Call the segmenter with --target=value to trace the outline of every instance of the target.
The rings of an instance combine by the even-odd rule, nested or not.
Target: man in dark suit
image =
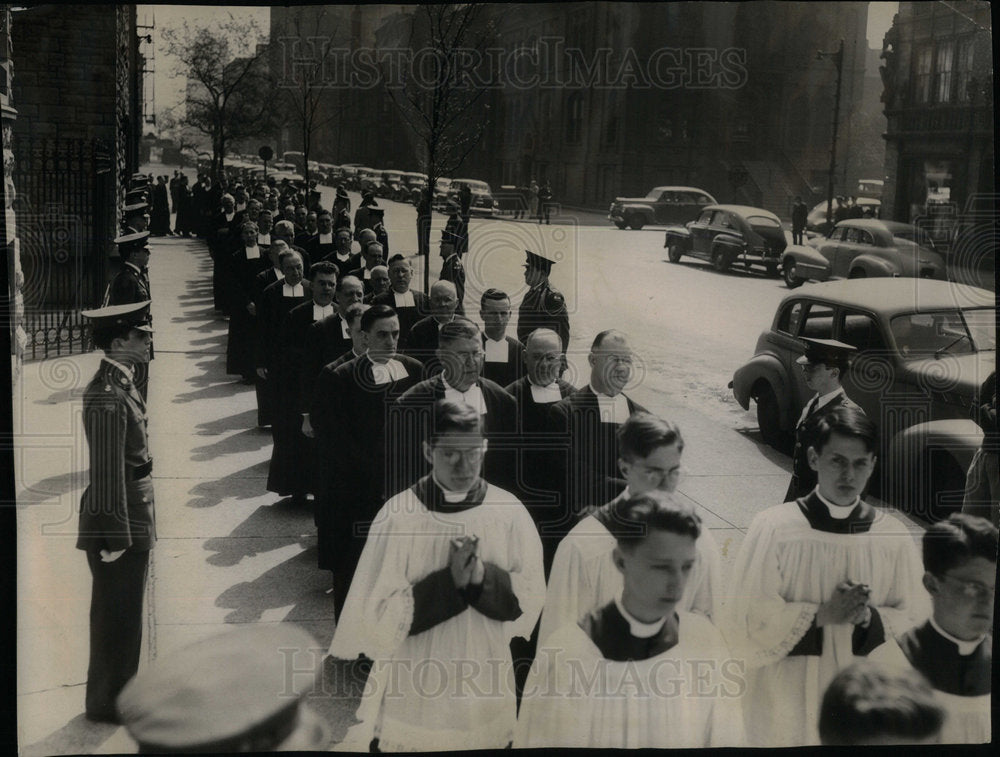
[[[365,295],[370,295],[373,291],[373,285],[371,279],[373,269],[377,266],[384,265],[384,253],[382,245],[377,242],[368,242],[367,244],[363,243],[361,251],[362,263],[360,267],[349,272],[349,275],[354,276],[363,281],[364,291]]]
[[[155,540],[152,462],[147,443],[147,419],[145,403],[134,385],[133,367],[148,361],[151,330],[148,300],[81,312],[92,322],[94,342],[106,355],[83,395],[83,423],[89,447],[90,482],[81,499],[77,548],[85,551],[93,581],[90,611],[90,647],[85,700],[87,718],[94,721],[118,723],[115,701],[122,688],[137,673],[141,651],[144,600],[149,554]]]
[[[333,369],[355,358],[365,354],[367,347],[364,333],[361,327],[361,317],[372,306],[366,303],[361,304],[353,304],[348,308],[346,317],[352,344],[351,348],[335,360],[325,366]],[[309,401],[308,392],[303,396]]]
[[[447,281],[438,281],[431,286],[429,305],[431,314],[416,322],[411,329],[406,344],[406,354],[420,361],[430,370],[436,363],[436,354],[440,329],[456,317],[457,298],[454,285]]]
[[[453,282],[457,295],[457,314],[464,316],[464,303],[466,276],[465,269],[460,252],[463,235],[459,232],[451,229],[453,223],[461,225],[457,215],[457,204],[453,203],[454,211],[448,221],[448,225],[442,233],[440,252],[443,263],[439,279]]]
[[[456,318],[441,328],[436,357],[442,369],[430,378],[419,383],[401,396],[391,412],[388,438],[392,444],[391,458],[397,462],[389,472],[392,491],[399,491],[411,485],[427,472],[426,460],[420,455],[420,439],[427,439],[434,401],[448,399],[475,407],[484,418],[483,428],[489,444],[484,461],[483,474],[488,481],[510,491],[513,485],[512,453],[517,441],[517,410],[514,398],[495,383],[481,376],[484,355],[479,327],[465,318]]]
[[[254,222],[244,222],[240,232],[242,244],[229,255],[225,285],[227,311],[230,315],[227,345],[226,373],[242,375],[244,383],[253,383],[255,370],[254,351],[254,339],[256,335],[256,317],[257,275],[263,272],[268,263],[257,244],[258,228]]]
[[[817,473],[809,466],[807,453],[817,421],[832,409],[842,406],[850,406],[863,413],[857,405],[847,397],[841,384],[841,380],[848,370],[851,355],[857,350],[851,345],[834,340],[803,338],[807,350],[796,361],[803,371],[807,386],[816,393],[804,408],[796,426],[792,478],[785,496],[785,502],[809,495],[817,484]]]
[[[346,275],[351,271],[360,267],[362,261],[360,253],[353,252],[353,242],[350,228],[342,228],[335,231],[334,236],[334,249],[323,258],[336,264],[342,275]]]
[[[791,216],[792,226],[793,244],[801,245],[803,242],[803,233],[807,225],[808,209],[807,205],[803,202],[800,196],[795,196]]]
[[[103,306],[131,304],[151,300],[147,266],[150,259],[150,250],[148,246],[149,231],[142,231],[124,235],[115,239],[122,264],[122,268],[109,284],[104,297]],[[148,390],[149,364],[148,360],[135,366],[135,384],[144,401]],[[150,344],[150,361],[153,355],[153,348]]]
[[[312,259],[306,250],[302,247],[294,243],[295,233],[293,222],[283,220],[274,223],[271,233],[272,244],[276,241],[284,241],[292,249],[300,253],[302,257],[305,271],[307,272],[311,269]]]
[[[314,264],[311,270],[311,299],[291,309],[281,325],[279,340],[282,348],[276,368],[277,405],[272,425],[274,442],[266,489],[283,496],[291,495],[296,504],[304,503],[307,493],[315,491],[312,461],[313,451],[304,430],[304,413],[308,412],[308,403],[302,394],[312,390],[316,374],[311,371],[312,363],[306,358],[313,346],[308,339],[310,325],[334,314],[333,300],[337,279],[336,267],[328,261]]]
[[[328,364],[334,361],[353,347],[348,322],[348,309],[355,304],[363,304],[363,288],[359,279],[350,275],[341,277],[337,282],[334,298],[335,312],[310,326],[306,340],[309,346],[305,359],[307,372],[314,377]]]
[[[305,247],[313,261],[325,260],[329,256],[334,254],[337,248],[333,228],[333,219],[329,210],[321,210],[316,216],[317,231],[315,235],[311,237]],[[342,270],[340,262],[337,262],[338,268]]]
[[[598,506],[614,498],[626,485],[619,477],[617,429],[633,413],[645,409],[624,394],[623,390],[632,376],[633,354],[626,335],[616,330],[607,330],[598,334],[593,341],[588,359],[591,369],[589,384],[552,406],[553,422],[556,432],[564,435],[558,485],[563,486],[563,501],[569,507],[564,514],[567,528],[573,524],[581,511],[590,506]]]
[[[511,306],[509,296],[499,289],[491,288],[484,292],[481,298],[480,315],[484,325],[483,340],[485,358],[483,370],[483,376],[502,386],[507,386],[524,375],[523,353],[524,344],[506,335],[506,330],[511,314]]]
[[[399,342],[400,348],[405,350],[411,328],[420,319],[430,314],[430,304],[428,296],[422,292],[409,288],[413,273],[411,261],[400,254],[395,254],[388,260],[388,270],[391,287],[390,291],[375,297],[371,303],[390,306],[395,310],[400,322],[400,333]]]
[[[366,347],[366,353],[338,366],[328,365],[321,371],[311,396],[310,419],[324,465],[316,510],[319,568],[333,571],[335,612],[339,615],[365,541],[365,528],[394,490],[387,488],[387,409],[397,398],[421,379],[424,370],[419,362],[395,352],[399,333],[398,318],[390,307],[376,304],[364,312],[360,319],[360,327]]]

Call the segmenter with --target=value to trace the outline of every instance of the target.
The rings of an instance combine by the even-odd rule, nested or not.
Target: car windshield
[[[655,201],[659,199],[661,194],[662,194],[662,190],[656,189],[651,189],[647,194],[644,199]]]
[[[904,360],[923,359],[934,356],[939,357],[944,354],[966,354],[976,352],[996,350],[996,312],[989,308],[941,311],[929,313],[912,313],[894,317],[889,324],[898,351]]]

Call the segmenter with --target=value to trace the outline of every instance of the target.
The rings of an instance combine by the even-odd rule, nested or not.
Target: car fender
[[[968,470],[974,455],[982,444],[983,432],[972,419],[944,419],[916,424],[900,431],[891,439],[886,450],[887,458],[884,468],[884,483],[888,486],[882,498],[890,502],[916,499],[919,505],[927,504],[927,492],[922,489],[930,471],[922,467],[928,465],[937,467],[953,465],[956,474],[964,475]]]
[[[712,247],[722,246],[734,254],[738,254],[743,251],[745,241],[741,235],[723,232],[715,236],[712,241]]]
[[[782,430],[794,427],[791,404],[787,378],[783,365],[776,356],[766,353],[762,353],[754,356],[734,373],[732,388],[734,396],[744,409],[749,410],[754,386],[761,380],[767,381],[773,389],[778,402]]]
[[[899,266],[890,261],[872,254],[862,254],[854,258],[851,262],[849,269],[852,270],[859,268],[863,269],[869,277],[892,277],[900,274],[901,270]]]
[[[675,226],[667,229],[665,236],[665,242],[664,247],[668,248],[673,244],[679,244],[685,249],[690,249],[692,240],[690,230],[683,226]]]
[[[637,214],[642,216],[646,222],[652,222],[654,212],[652,206],[645,204],[631,204],[625,203],[621,209],[621,214],[623,217],[629,214]]]
[[[793,245],[786,248],[780,259],[780,264],[783,269],[788,261],[794,262],[796,269],[796,275],[804,279],[826,280],[831,275],[831,267],[829,261],[814,247],[806,245]]]

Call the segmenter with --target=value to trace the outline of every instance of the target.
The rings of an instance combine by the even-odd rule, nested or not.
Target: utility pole
[[[833,124],[828,183],[827,208],[827,223],[832,225],[833,215],[832,206],[836,165],[836,151],[838,128],[844,49],[844,42],[841,38],[837,51],[832,53],[820,51],[817,52],[817,59],[833,58],[837,68],[837,74],[833,115]]]

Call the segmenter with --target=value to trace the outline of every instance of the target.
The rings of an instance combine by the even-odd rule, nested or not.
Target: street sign
[[[271,147],[267,145],[262,145],[258,151],[258,155],[262,160],[266,162],[272,160],[274,155],[273,151]]]

